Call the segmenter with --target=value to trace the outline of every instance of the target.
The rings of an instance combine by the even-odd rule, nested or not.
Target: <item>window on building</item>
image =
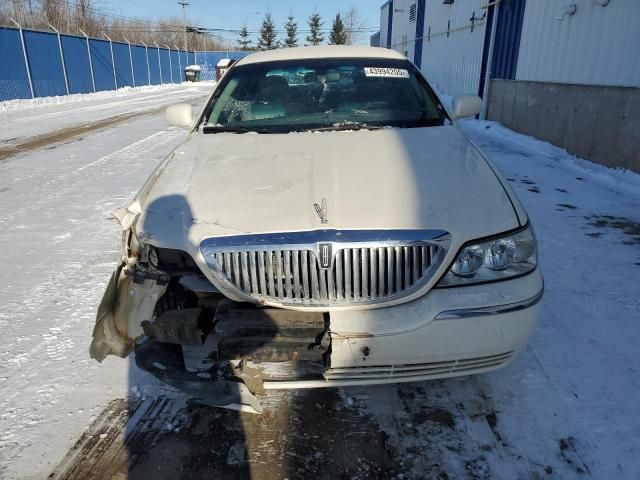
[[[411,4],[409,11],[409,21],[410,23],[414,23],[416,20],[416,15],[417,7],[415,2]]]

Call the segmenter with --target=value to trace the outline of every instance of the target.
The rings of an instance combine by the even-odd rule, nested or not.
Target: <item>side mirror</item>
[[[170,124],[182,128],[189,128],[193,125],[194,119],[191,105],[187,103],[180,103],[178,104],[167,107],[165,111],[165,117]]]
[[[473,95],[461,95],[455,97],[453,101],[453,116],[456,118],[461,118],[474,116],[480,113],[482,108],[482,100],[480,97]]]

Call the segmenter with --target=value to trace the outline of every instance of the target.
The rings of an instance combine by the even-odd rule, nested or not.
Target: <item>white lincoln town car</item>
[[[170,123],[190,130],[184,142],[158,167],[130,204],[114,213],[123,230],[123,254],[99,307],[90,355],[100,362],[109,354],[125,357],[135,351],[136,365],[206,404],[260,412],[260,395],[270,389],[312,388],[405,382],[482,373],[505,365],[525,345],[537,319],[544,283],[537,265],[536,237],[527,215],[510,186],[489,159],[457,128],[456,119],[479,113],[481,99],[471,96],[456,97],[449,111],[413,64],[396,51],[365,47],[306,47],[254,53],[237,62],[216,86],[202,111],[194,117],[190,104],[173,105],[165,112]]]

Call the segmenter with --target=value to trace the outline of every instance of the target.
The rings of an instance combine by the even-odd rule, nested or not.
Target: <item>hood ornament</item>
[[[327,224],[328,223],[327,214],[327,202],[326,198],[323,198],[320,205],[318,203],[314,203],[314,207],[317,214],[321,220],[322,225],[323,224]]]

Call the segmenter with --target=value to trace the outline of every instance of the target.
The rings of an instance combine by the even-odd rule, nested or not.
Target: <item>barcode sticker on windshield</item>
[[[364,69],[366,77],[377,77],[400,78],[410,78],[408,70],[404,69],[381,67],[365,67]]]

